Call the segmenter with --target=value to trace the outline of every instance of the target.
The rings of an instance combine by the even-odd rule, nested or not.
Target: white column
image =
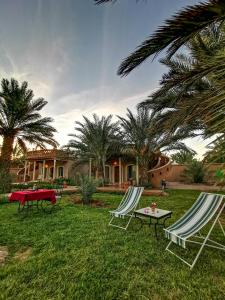
[[[139,168],[138,157],[136,157],[136,184],[138,187],[139,183]]]
[[[36,161],[34,161],[33,166],[33,182],[35,180],[36,166]]]
[[[44,182],[45,176],[45,160],[43,160],[42,173],[42,179]]]
[[[91,173],[92,169],[92,158],[89,158],[89,178],[91,178],[91,177],[92,171]]]
[[[26,173],[27,165],[27,161],[25,159],[25,163],[24,174],[24,183],[26,179]]]
[[[56,177],[56,159],[54,159],[53,170],[53,181]]]
[[[30,176],[30,162],[28,162],[28,176]]]
[[[119,183],[120,187],[122,183],[122,176],[121,163],[121,157],[119,157]]]
[[[116,183],[114,181],[114,164],[112,167],[112,184]]]

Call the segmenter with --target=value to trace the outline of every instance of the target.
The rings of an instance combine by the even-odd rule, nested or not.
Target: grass
[[[80,205],[71,204],[71,196],[65,196],[62,205],[62,209],[50,214],[37,213],[23,219],[16,214],[17,204],[6,204],[0,205],[0,246],[7,246],[9,250],[9,255],[4,265],[0,266],[0,299],[14,300],[35,299],[80,299],[84,300],[117,299],[220,299],[225,299],[225,275],[224,252],[206,248],[193,271],[179,261],[165,250],[167,243],[162,234],[159,242],[154,238],[153,231],[146,226],[140,229],[138,221],[133,220],[131,226],[127,232],[122,231],[108,226],[109,216],[108,211],[110,207],[116,207],[121,199],[120,195],[103,194],[97,193],[94,198],[105,202],[106,208],[87,207]],[[142,197],[141,206],[145,206],[155,200],[160,207],[174,211],[170,224],[184,213],[195,200],[199,192],[193,191],[171,190],[168,197]],[[18,259],[18,253],[30,253],[26,259]],[[196,251],[196,246],[185,254],[190,258]],[[217,229],[214,234],[222,241],[222,236]]]

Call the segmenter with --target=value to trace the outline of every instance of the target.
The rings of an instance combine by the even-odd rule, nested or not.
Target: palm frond
[[[191,6],[188,6],[176,14],[171,18],[165,21],[165,25],[160,27],[131,54],[122,62],[118,70],[118,75],[125,76],[142,63],[148,58],[153,55],[158,55],[162,50],[166,49],[167,57],[170,58],[175,54],[180,47],[184,45],[209,25],[223,22],[225,18],[225,4],[224,0],[210,0],[210,1]]]

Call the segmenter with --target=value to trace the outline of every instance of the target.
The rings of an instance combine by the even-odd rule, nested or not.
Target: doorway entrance
[[[119,183],[119,166],[115,166],[114,169],[114,183]]]

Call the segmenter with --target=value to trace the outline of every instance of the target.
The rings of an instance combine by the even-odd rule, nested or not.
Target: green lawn
[[[85,207],[81,205],[75,205],[71,203],[71,196],[65,196],[61,209],[51,214],[35,214],[23,219],[16,214],[17,204],[6,204],[0,205],[0,246],[7,246],[9,250],[9,255],[4,265],[0,266],[0,299],[14,300],[35,299],[91,299],[95,300],[106,299],[215,299],[225,299],[225,253],[219,250],[205,249],[193,271],[164,250],[168,242],[162,235],[160,240],[156,241],[151,230],[146,225],[140,230],[138,221],[134,221],[127,232],[112,227],[108,227],[109,215],[108,211],[110,207],[116,207],[121,199],[121,195],[101,194],[96,194],[95,198],[103,201],[109,207],[101,208]],[[170,224],[184,213],[195,200],[199,192],[195,191],[169,191],[169,197],[142,197],[140,206],[144,206],[155,200],[160,207],[174,211],[173,218],[167,223]],[[16,253],[26,251],[28,248],[31,252],[26,260],[15,258]],[[193,251],[185,253],[191,258],[197,247],[192,246]],[[222,242],[222,236],[217,229],[215,233]],[[182,253],[179,248],[177,252]]]

